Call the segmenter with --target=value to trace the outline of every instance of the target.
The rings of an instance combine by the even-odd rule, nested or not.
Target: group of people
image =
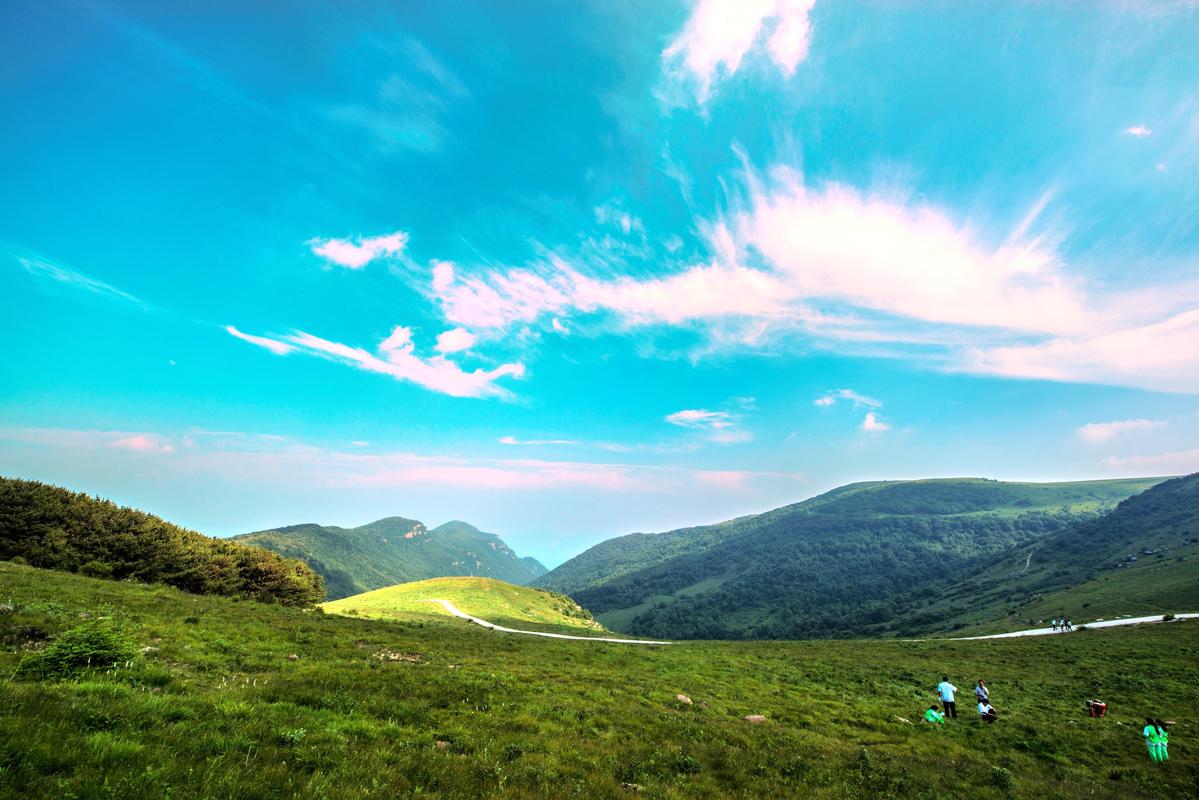
[[[1062,615],[1051,620],[1054,632],[1060,631],[1065,632],[1075,630],[1071,620]]]
[[[948,676],[943,676],[943,680],[936,689],[944,710],[938,710],[935,701],[925,713],[924,721],[931,723],[943,724],[946,717],[956,718],[956,693],[960,690],[949,681]],[[979,679],[974,690],[977,702],[977,710],[983,722],[992,723],[998,718],[997,711],[989,700],[989,690],[984,681]]]
[[[939,710],[936,702],[932,703],[924,715],[924,721],[931,724],[944,724],[946,718],[956,718],[956,693],[960,690],[949,681],[948,676],[943,676],[942,682],[935,688],[944,710]],[[1160,719],[1147,718],[1142,734],[1146,742],[1151,760],[1155,763],[1163,763],[1168,760],[1168,733],[1165,722]],[[974,691],[976,697],[978,714],[983,721],[993,724],[998,715],[989,698],[989,689],[983,680],[979,679]],[[1060,622],[1064,630],[1068,630],[1069,620],[1060,620],[1054,619],[1055,626]],[[1106,711],[1106,705],[1095,701],[1087,701],[1088,709],[1096,702]]]

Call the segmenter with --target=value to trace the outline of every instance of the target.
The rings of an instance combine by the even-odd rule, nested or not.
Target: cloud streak
[[[479,368],[469,372],[442,354],[425,358],[416,354],[410,328],[398,326],[378,345],[375,352],[329,340],[299,331],[276,338],[255,336],[242,333],[231,325],[225,329],[232,335],[280,355],[296,352],[319,357],[367,371],[387,375],[398,380],[411,382],[430,390],[456,397],[510,397],[511,393],[496,382],[503,377],[524,377],[524,365],[518,362],[506,363],[492,369]]]

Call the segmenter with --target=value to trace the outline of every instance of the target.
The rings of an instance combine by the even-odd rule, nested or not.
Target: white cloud
[[[1089,423],[1078,428],[1076,432],[1077,437],[1089,443],[1102,443],[1126,434],[1157,429],[1165,426],[1166,422],[1138,418],[1126,420],[1112,421],[1100,423]]]
[[[437,338],[436,348],[440,353],[449,354],[470,349],[476,343],[476,337],[465,328],[455,328],[439,334]]]
[[[351,445],[355,447],[367,447],[371,444],[367,441],[361,440],[355,440],[351,441]]]
[[[669,79],[677,84],[693,86],[697,101],[702,105],[708,100],[713,85],[719,78],[727,78],[736,73],[747,53],[761,44],[764,35],[768,36],[765,45],[770,58],[785,76],[791,76],[808,54],[811,29],[808,15],[816,0],[699,0],[683,28],[662,53],[662,63]]]
[[[860,430],[867,432],[881,432],[889,430],[891,426],[879,418],[874,411],[867,412],[860,426]]]
[[[840,389],[822,396],[814,401],[815,405],[823,407],[833,406],[838,400],[845,400],[851,402],[855,408],[865,407],[878,409],[883,407],[882,402],[874,398],[863,395],[851,389]]]
[[[409,327],[397,326],[377,348],[377,353],[314,336],[300,331],[276,339],[245,335],[229,326],[229,333],[279,354],[298,351],[369,371],[388,375],[399,380],[410,381],[430,390],[458,397],[506,397],[511,394],[495,382],[504,377],[523,377],[524,371],[523,363],[506,363],[490,370],[478,369],[468,372],[441,354],[426,359],[416,355]]]
[[[361,269],[372,261],[382,257],[396,257],[402,254],[406,247],[409,238],[407,233],[400,231],[385,235],[365,238],[359,236],[353,241],[346,239],[330,239],[314,238],[307,242],[313,253],[332,263],[351,269]]]
[[[1152,134],[1152,130],[1148,127],[1144,125],[1137,125],[1125,129],[1124,134],[1139,138],[1147,137]]]

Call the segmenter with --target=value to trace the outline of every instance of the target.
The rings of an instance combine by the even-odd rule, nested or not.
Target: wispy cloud
[[[864,407],[879,409],[883,406],[882,402],[874,398],[863,395],[851,389],[840,389],[828,393],[818,398],[813,403],[818,406],[825,407],[832,406],[842,399],[853,404],[855,408]]]
[[[327,262],[351,269],[361,269],[374,260],[384,257],[398,257],[405,251],[409,236],[406,232],[398,231],[390,234],[374,237],[358,237],[354,239],[314,238],[307,242],[313,253],[324,258]]]
[[[1141,138],[1149,136],[1152,134],[1152,130],[1148,127],[1144,125],[1136,125],[1125,129],[1124,133],[1137,138]]]
[[[153,434],[136,434],[111,441],[110,446],[117,448],[140,453],[169,454],[174,452],[174,446],[161,437]]]
[[[860,426],[860,430],[872,433],[883,432],[889,430],[891,426],[880,418],[874,411],[867,412]]]
[[[770,58],[784,76],[791,76],[808,54],[811,29],[809,13],[816,0],[698,0],[683,28],[662,53],[662,63],[668,79],[675,84],[691,87],[698,102],[702,105],[709,99],[714,83],[737,72],[746,54],[764,43]]]
[[[741,415],[728,411],[700,409],[684,409],[665,416],[664,420],[672,425],[704,432],[708,440],[716,443],[727,444],[749,441],[752,437],[750,433],[741,428]]]
[[[28,273],[36,278],[53,281],[66,287],[111,299],[121,300],[146,308],[146,304],[135,296],[116,287],[59,263],[9,243],[0,243],[0,251],[12,259]]]
[[[509,397],[511,392],[495,383],[502,377],[521,378],[524,374],[523,363],[506,363],[492,369],[476,369],[467,373],[460,365],[439,354],[424,359],[416,354],[410,328],[398,325],[387,338],[378,345],[375,352],[332,341],[299,331],[276,338],[251,336],[229,326],[225,330],[239,338],[265,348],[278,355],[297,351],[368,371],[388,375],[398,380],[413,382],[427,389],[457,397]]]
[[[1148,471],[1156,471],[1160,474],[1185,474],[1199,471],[1199,448],[1143,455],[1109,456],[1101,463],[1110,468],[1122,471],[1131,470],[1138,475]]]
[[[540,325],[563,329],[572,317],[587,315],[613,320],[617,329],[657,326],[691,328],[705,340],[694,354],[743,348],[768,349],[785,346],[799,335],[823,348],[850,353],[926,359],[945,370],[1063,381],[1109,383],[1169,391],[1199,391],[1199,282],[1152,286],[1132,294],[1089,285],[1081,271],[1070,269],[1041,220],[1054,195],[1044,191],[1008,231],[989,231],[934,205],[893,190],[862,191],[834,182],[812,189],[794,170],[776,166],[765,179],[747,166],[745,197],[720,217],[695,221],[706,240],[711,259],[663,274],[627,274],[558,251],[539,262],[513,269],[465,269],[444,260],[432,264],[431,293],[449,322],[494,336],[513,327]]]
[[[520,439],[516,436],[508,435],[499,438],[497,441],[502,444],[512,446],[552,446],[577,445],[581,443],[577,440],[563,439]]]
[[[576,490],[606,494],[656,494],[689,491],[697,484],[738,491],[762,482],[785,483],[803,478],[798,474],[744,470],[712,470],[684,467],[560,460],[471,458],[448,455],[328,449],[311,445],[264,441],[249,436],[235,448],[223,442],[215,445],[204,443],[175,452],[170,461],[176,474],[219,475],[230,480],[259,481],[287,481],[310,491],[382,488],[442,487],[459,490],[537,491]],[[109,465],[128,463],[111,459],[130,459],[154,452],[166,454],[170,450],[154,449],[155,443],[168,443],[168,437],[152,433],[133,433],[0,426],[0,441],[15,442],[100,458],[109,453]]]
[[[1162,421],[1138,418],[1133,419],[1095,423],[1089,423],[1078,428],[1075,433],[1079,439],[1091,443],[1103,443],[1128,434],[1153,430],[1164,427],[1167,423]]]

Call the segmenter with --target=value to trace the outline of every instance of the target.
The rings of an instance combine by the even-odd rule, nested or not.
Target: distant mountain
[[[941,588],[934,596],[927,596],[891,625],[900,634],[952,631],[971,632],[1021,627],[1062,614],[1076,621],[1122,615],[1137,616],[1199,609],[1199,473],[1163,482],[1120,503],[1112,513],[1080,524],[1029,545],[1008,550],[991,559],[974,572]]]
[[[887,624],[927,599],[918,594],[976,569],[1010,548],[1029,545],[1112,509],[1116,503],[1163,480],[1143,479],[1047,484],[998,482],[981,478],[855,483],[797,504],[717,524],[655,534],[635,534],[603,542],[535,581],[535,585],[571,595],[610,629],[657,637],[690,638],[805,638],[883,633]]]
[[[397,517],[390,517],[351,529],[308,523],[255,532],[232,537],[236,541],[258,545],[286,556],[303,560],[325,578],[326,599],[332,600],[400,583],[447,576],[476,576],[493,578],[515,584],[526,584],[546,572],[545,567],[531,557],[520,558],[496,535],[483,532],[464,522],[452,521],[429,531],[420,521]]]

